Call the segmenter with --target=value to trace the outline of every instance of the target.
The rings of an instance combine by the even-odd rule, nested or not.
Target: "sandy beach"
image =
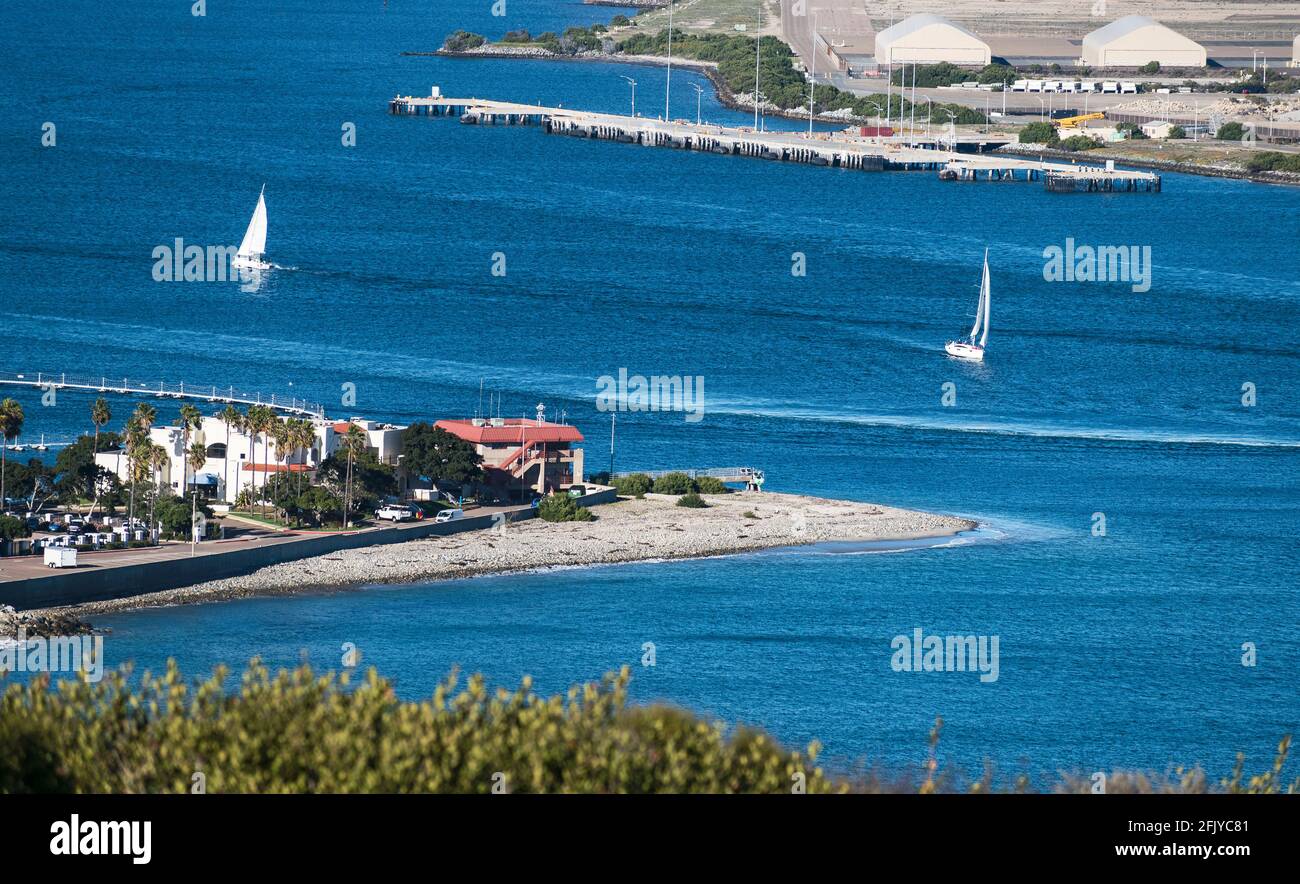
[[[548,523],[534,519],[508,525],[504,530],[485,530],[341,552],[268,567],[243,576],[150,594],[62,609],[81,617],[136,608],[203,602],[373,584],[419,582],[558,567],[704,557],[823,542],[906,540],[948,536],[977,527],[967,519],[864,503],[769,492],[740,492],[723,495],[707,495],[708,508],[696,509],[676,506],[676,497],[653,495],[595,507],[595,522]]]

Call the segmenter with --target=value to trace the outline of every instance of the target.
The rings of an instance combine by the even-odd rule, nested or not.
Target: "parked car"
[[[435,522],[441,523],[464,519],[464,511],[460,508],[440,510],[435,517]]]
[[[390,520],[394,522],[399,522],[417,519],[417,514],[414,508],[407,505],[391,504],[381,507],[377,512],[377,518],[381,520]]]

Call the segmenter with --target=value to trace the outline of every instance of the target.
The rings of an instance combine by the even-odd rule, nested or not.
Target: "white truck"
[[[390,520],[394,522],[401,522],[409,520],[414,520],[416,517],[416,511],[412,506],[392,504],[380,508],[377,512],[377,518],[381,520]]]
[[[61,546],[47,546],[44,551],[44,563],[47,567],[54,568],[77,568],[77,551],[75,547]]]

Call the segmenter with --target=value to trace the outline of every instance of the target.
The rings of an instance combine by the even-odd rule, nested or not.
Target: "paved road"
[[[234,550],[291,543],[322,536],[322,532],[300,531],[279,531],[254,525],[250,522],[233,519],[227,521],[227,540],[207,541],[195,545],[193,554],[197,556],[219,555]],[[187,543],[165,542],[160,547],[116,550],[78,551],[78,569],[110,569],[145,563],[181,559],[191,557],[191,546]],[[68,573],[70,569],[52,569],[44,565],[43,556],[0,557],[0,583],[13,580],[53,577]],[[498,512],[516,512],[529,510],[529,505],[477,507],[467,511],[467,516],[489,515]],[[378,526],[347,533],[364,533],[382,528],[396,527],[400,530],[410,530],[425,524],[427,520],[393,524],[385,522]]]

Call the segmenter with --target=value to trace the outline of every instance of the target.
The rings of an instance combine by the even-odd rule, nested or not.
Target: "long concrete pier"
[[[237,390],[233,387],[160,382],[148,382],[103,376],[96,378],[70,376],[63,372],[50,373],[46,372],[18,373],[0,373],[0,385],[24,386],[55,390],[69,389],[121,395],[150,395],[157,398],[190,399],[215,403],[268,406],[279,412],[318,419],[324,417],[324,406],[297,398]]]
[[[672,121],[483,99],[444,97],[435,89],[431,97],[397,96],[388,103],[393,115],[456,116],[465,124],[539,125],[547,132],[653,147],[666,147],[867,171],[934,171],[945,181],[1043,181],[1049,191],[1117,192],[1145,191],[1160,192],[1161,177],[1154,173],[974,152],[1004,144],[1007,140],[983,136],[959,136],[952,140],[906,135],[860,137],[849,132],[821,133],[758,131],[748,127],[730,127],[679,120]]]

